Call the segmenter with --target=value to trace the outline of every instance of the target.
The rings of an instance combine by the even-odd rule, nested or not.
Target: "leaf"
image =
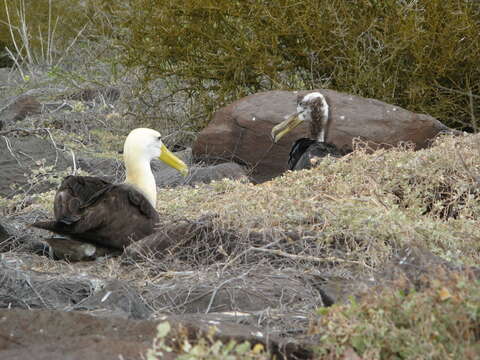
[[[160,323],[157,327],[157,337],[162,338],[163,338],[170,332],[171,328],[169,322],[162,322],[164,323]]]
[[[452,296],[450,292],[446,287],[442,287],[439,291],[438,293],[440,300],[441,301],[445,301],[451,298]]]
[[[359,353],[363,353],[365,351],[366,347],[365,341],[363,336],[354,336],[351,341],[352,346],[353,344],[354,349],[358,351]]]
[[[249,342],[247,341],[238,345],[235,350],[236,353],[241,355],[246,353],[250,350],[251,346]]]
[[[265,349],[263,344],[259,343],[257,343],[253,348],[252,352],[255,354],[258,354],[264,352]]]

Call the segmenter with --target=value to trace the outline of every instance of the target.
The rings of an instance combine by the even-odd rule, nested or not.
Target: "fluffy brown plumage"
[[[155,224],[159,221],[158,214],[144,195],[129,184],[112,184],[95,177],[68,176],[63,181],[54,199],[54,207],[55,221],[34,222],[33,226],[47,230],[79,240],[114,249],[121,249],[133,242],[153,233]]]

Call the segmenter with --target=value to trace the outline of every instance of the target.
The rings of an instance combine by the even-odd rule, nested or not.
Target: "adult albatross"
[[[169,151],[163,143],[160,134],[155,130],[144,128],[137,128],[130,132],[124,143],[124,158],[126,170],[126,181],[122,184],[112,184],[97,177],[69,176],[64,179],[55,196],[54,203],[54,210],[55,220],[50,221],[36,222],[32,226],[48,230],[78,240],[113,249],[122,249],[126,246],[154,232],[154,227],[160,218],[155,210],[157,193],[155,179],[150,166],[151,160],[157,158],[176,169],[185,176],[189,172],[187,166]]]
[[[310,127],[310,134],[313,139],[305,138],[298,139],[293,145],[289,154],[288,167],[289,170],[299,170],[314,167],[319,159],[328,155],[339,157],[346,155],[334,145],[327,142],[327,138],[330,122],[329,106],[324,96],[319,92],[313,92],[306,95],[299,95],[297,98],[297,111],[281,123],[273,127],[271,133],[273,142],[276,143],[285,135],[303,122],[308,122]]]

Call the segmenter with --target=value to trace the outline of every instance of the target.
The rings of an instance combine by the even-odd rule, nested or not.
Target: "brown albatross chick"
[[[155,130],[143,128],[139,128],[132,131],[128,136],[124,145],[124,155],[126,171],[126,180],[124,184],[112,184],[96,177],[69,176],[64,179],[56,194],[54,201],[54,209],[55,221],[35,222],[32,226],[44,229],[78,240],[113,249],[122,249],[132,243],[154,232],[154,227],[159,219],[158,214],[155,209],[156,201],[156,184],[150,165],[151,159],[158,158],[179,171],[185,176],[188,172],[187,166],[170,152],[161,141],[160,134]]]
[[[288,170],[300,170],[315,167],[320,159],[328,155],[335,157],[341,157],[349,151],[340,150],[333,144],[327,142],[330,121],[329,106],[324,96],[318,92],[313,92],[306,95],[299,95],[297,98],[297,111],[281,123],[272,128],[271,134],[273,142],[276,143],[286,134],[303,122],[309,123],[311,138],[302,138],[297,140],[293,145],[289,154],[288,165]]]

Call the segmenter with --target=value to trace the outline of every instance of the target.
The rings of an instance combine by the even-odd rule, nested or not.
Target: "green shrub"
[[[330,359],[344,359],[342,355],[351,348],[365,359],[477,359],[480,349],[480,282],[462,277],[441,280],[432,280],[429,288],[424,291],[407,294],[402,291],[386,290],[380,293],[372,293],[358,302],[346,305],[336,305],[330,308],[320,310],[317,320],[312,323],[310,331],[320,336],[320,342],[317,348],[318,354]]]
[[[0,55],[7,48],[13,53],[18,55],[29,64],[51,65],[64,55],[64,51],[69,47],[77,36],[92,19],[95,23],[95,34],[105,28],[105,23],[102,17],[103,9],[97,0],[88,0],[84,2],[79,2],[75,0],[2,0],[0,4]]]
[[[108,9],[114,26],[119,29],[119,45],[123,51],[123,62],[130,67],[142,67],[145,71],[144,82],[159,77],[181,79],[180,87],[199,100],[208,112],[238,97],[265,89],[326,87],[337,90],[375,98],[402,106],[411,110],[429,113],[451,126],[476,128],[476,124],[471,124],[480,107],[476,94],[480,94],[480,2],[471,0],[447,1],[437,0],[402,1],[292,0],[267,1],[263,0],[219,1],[207,0],[126,0]]]

